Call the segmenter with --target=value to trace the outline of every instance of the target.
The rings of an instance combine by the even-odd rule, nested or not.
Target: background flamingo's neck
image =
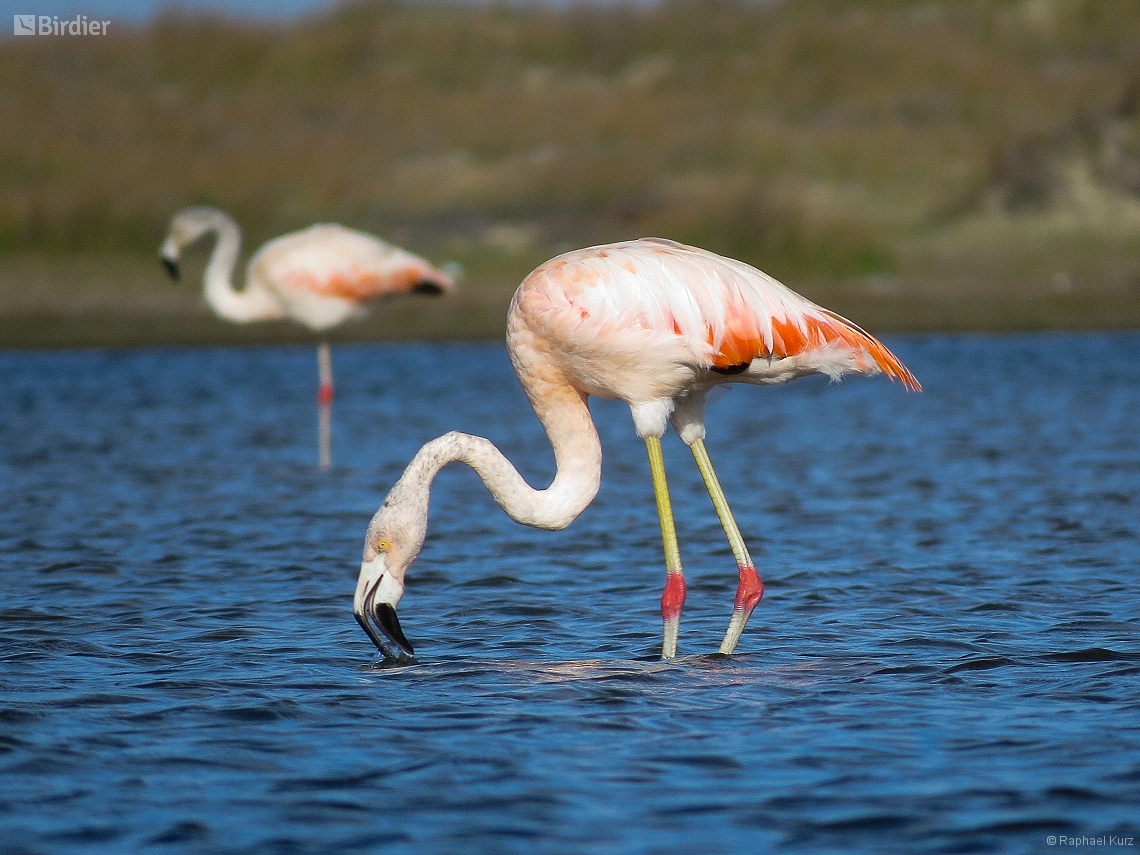
[[[211,223],[212,229],[217,234],[217,241],[205,271],[205,298],[215,312],[221,317],[238,322],[243,322],[280,317],[280,309],[269,297],[260,290],[247,287],[242,291],[236,291],[233,285],[233,276],[241,245],[241,233],[236,221],[218,211],[221,216],[216,216]]]
[[[221,316],[241,321],[240,306],[234,307],[235,300],[240,301],[240,296],[233,290],[232,277],[240,249],[241,237],[238,225],[227,217],[216,219],[212,226],[217,238],[205,272],[205,295],[212,308]]]

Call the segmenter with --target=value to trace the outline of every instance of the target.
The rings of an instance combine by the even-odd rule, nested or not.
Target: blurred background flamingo
[[[365,312],[367,303],[389,295],[406,292],[443,294],[455,291],[454,278],[421,258],[369,234],[334,224],[320,224],[270,240],[255,253],[248,264],[244,289],[234,289],[233,274],[241,247],[241,231],[235,220],[225,212],[211,207],[191,207],[178,212],[172,219],[160,251],[161,261],[173,279],[179,280],[181,254],[184,249],[211,233],[217,238],[204,274],[204,296],[217,316],[239,323],[289,318],[319,334]],[[333,395],[331,356],[327,340],[318,344],[319,461],[323,469],[331,463],[331,403]]]
[[[921,388],[912,374],[883,344],[848,320],[822,308],[745,263],[671,241],[650,238],[569,252],[541,265],[525,279],[512,300],[506,342],[515,370],[553,446],[557,473],[547,490],[534,490],[489,440],[454,431],[423,445],[375,515],[368,530],[354,604],[355,617],[379,649],[394,659],[413,652],[394,611],[403,591],[405,574],[425,539],[430,485],[441,467],[458,460],[474,468],[503,509],[517,522],[551,531],[565,528],[590,504],[600,487],[602,448],[586,402],[589,395],[625,401],[631,408],[636,433],[646,442],[665,555],[666,579],[662,602],[664,660],[676,657],[680,616],[686,591],[666,479],[660,439],[669,423],[690,448],[736,559],[739,579],[732,617],[718,652],[731,654],[764,589],[705,448],[704,402],[709,391],[723,383],[779,384],[805,375],[885,374],[913,391]]]

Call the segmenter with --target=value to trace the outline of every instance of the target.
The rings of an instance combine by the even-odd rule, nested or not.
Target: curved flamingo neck
[[[241,232],[236,222],[222,211],[215,211],[210,221],[210,228],[218,237],[206,268],[204,278],[205,284],[204,295],[211,308],[220,316],[229,320],[240,322],[276,317],[279,313],[275,306],[263,294],[248,287],[240,292],[235,290],[232,279],[241,247]]]
[[[533,383],[527,385],[527,392],[553,447],[557,471],[551,486],[541,490],[531,487],[493,443],[484,438],[456,432],[449,433],[428,443],[420,449],[393,490],[388,503],[395,497],[421,509],[426,528],[427,495],[435,475],[450,462],[463,462],[475,470],[498,503],[514,521],[530,526],[550,530],[564,529],[590,504],[599,489],[601,473],[601,445],[587,405],[585,395],[567,384]]]

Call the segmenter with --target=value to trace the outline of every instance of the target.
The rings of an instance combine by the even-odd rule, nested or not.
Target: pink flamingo
[[[558,472],[547,490],[534,490],[489,440],[453,431],[421,447],[372,519],[368,529],[354,603],[355,618],[386,657],[414,653],[395,616],[406,573],[421,548],[426,532],[430,484],[443,465],[459,460],[474,469],[509,516],[519,523],[554,531],[568,526],[592,501],[600,485],[601,445],[587,405],[588,395],[624,400],[631,408],[635,430],[646,443],[664,547],[666,576],[662,599],[663,659],[676,657],[680,616],[686,591],[665,475],[660,439],[669,422],[691,450],[737,561],[739,582],[731,618],[719,652],[732,654],[750,615],[762,595],[763,587],[705,449],[705,394],[722,383],[779,384],[805,375],[884,374],[914,391],[921,389],[913,375],[885,346],[851,322],[816,305],[748,264],[666,240],[650,238],[569,252],[543,264],[524,280],[514,297],[508,316],[507,346],[516,373],[553,447]]]
[[[205,272],[204,295],[210,307],[222,318],[240,323],[289,318],[319,333],[365,313],[366,303],[393,294],[411,291],[438,295],[455,291],[453,278],[419,257],[370,235],[335,224],[321,224],[271,240],[258,250],[248,264],[244,290],[234,290],[232,279],[240,249],[241,233],[237,223],[227,213],[207,206],[183,209],[173,217],[159,255],[170,276],[177,281],[182,250],[210,233],[218,238]],[[321,341],[318,347],[321,467],[328,468],[330,456],[330,407],[333,395],[331,356],[327,342]]]

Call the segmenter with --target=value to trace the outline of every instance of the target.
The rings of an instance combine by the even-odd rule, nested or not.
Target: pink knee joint
[[[733,611],[740,611],[751,612],[763,596],[764,589],[762,580],[754,567],[750,565],[739,566],[739,582]]]
[[[669,573],[666,578],[666,584],[661,599],[661,611],[663,619],[667,621],[679,618],[686,596],[686,585],[683,575],[679,573]]]

